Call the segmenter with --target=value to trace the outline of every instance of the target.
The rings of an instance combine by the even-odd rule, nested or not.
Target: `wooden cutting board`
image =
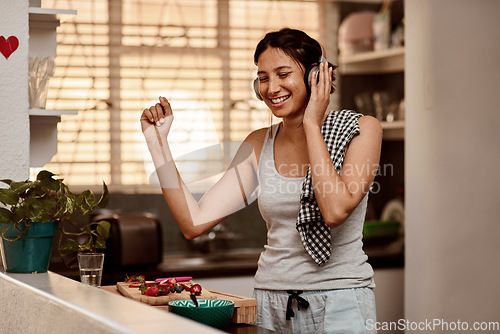
[[[250,323],[255,322],[257,317],[256,314],[257,303],[255,299],[212,290],[204,289],[203,293],[212,295],[210,299],[224,299],[233,301],[235,306],[231,322],[236,323]],[[102,286],[101,288],[104,290],[126,296],[130,298],[143,301],[133,297],[130,293],[132,289],[139,291],[137,288],[127,288],[130,283],[119,282],[114,286]],[[154,299],[163,297],[158,297],[143,296],[142,297],[149,297],[144,299],[146,303],[166,311],[169,311],[166,303],[161,305],[155,304],[150,304]],[[132,291],[135,297],[137,292]],[[184,296],[185,294],[180,296]],[[189,298],[188,294],[187,298]]]
[[[118,282],[116,286],[119,291],[126,297],[154,306],[167,305],[170,301],[186,299],[190,299],[190,293],[186,291],[183,291],[179,293],[171,293],[165,296],[152,296],[142,295],[138,288],[131,288],[128,286],[132,283]],[[195,296],[199,299],[217,299],[217,295],[203,288],[200,296]],[[193,281],[183,282],[193,284]]]

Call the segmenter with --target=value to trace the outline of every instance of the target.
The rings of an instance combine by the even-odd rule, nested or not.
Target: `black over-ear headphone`
[[[306,69],[304,76],[304,80],[308,94],[309,93],[311,92],[310,86],[311,88],[311,82],[313,73],[316,73],[316,80],[318,79],[319,75],[319,64],[315,64]],[[259,80],[257,77],[253,82],[253,87],[256,95],[259,100],[263,100],[263,99],[259,92]],[[328,62],[326,58],[322,55],[321,56],[318,63],[322,63],[327,62],[329,67],[333,67]]]

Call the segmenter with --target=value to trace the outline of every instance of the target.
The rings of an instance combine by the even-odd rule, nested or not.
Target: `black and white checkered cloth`
[[[331,233],[330,228],[325,223],[316,201],[312,185],[311,171],[309,166],[303,185],[301,195],[301,204],[296,226],[305,249],[318,265],[324,264],[330,259],[331,253]],[[358,119],[362,114],[356,113],[350,110],[343,110],[339,112],[334,111],[329,114],[322,126],[321,131],[327,145],[329,153],[337,173],[340,173],[343,164],[346,148],[354,136],[360,133]]]

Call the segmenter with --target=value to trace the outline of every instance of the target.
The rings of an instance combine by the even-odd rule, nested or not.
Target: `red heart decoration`
[[[0,36],[0,52],[4,55],[7,60],[11,54],[18,48],[19,44],[18,38],[14,36],[10,36],[6,40],[4,36]]]

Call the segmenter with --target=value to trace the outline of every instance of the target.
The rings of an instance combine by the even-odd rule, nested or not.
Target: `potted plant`
[[[76,251],[85,251],[94,252],[98,249],[104,249],[106,240],[109,235],[110,224],[106,221],[94,222],[82,222],[82,218],[88,215],[97,207],[101,208],[107,205],[109,194],[106,185],[103,181],[103,193],[98,202],[92,192],[87,190],[78,195],[73,194],[65,183],[51,172],[44,170],[39,172],[34,182],[29,180],[18,182],[8,179],[0,180],[8,188],[0,188],[0,201],[3,205],[0,209],[0,224],[2,260],[7,271],[29,273],[47,271],[52,250],[53,240],[59,230],[57,244],[61,257],[70,254],[76,259]],[[65,263],[69,263],[71,259],[63,259]]]

